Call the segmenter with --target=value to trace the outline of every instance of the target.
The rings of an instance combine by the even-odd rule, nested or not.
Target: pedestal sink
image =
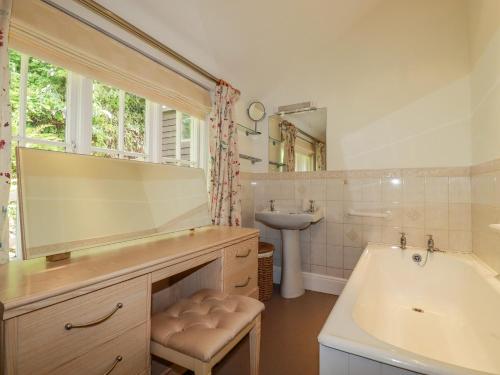
[[[324,217],[323,208],[318,208],[315,212],[277,210],[273,211],[265,210],[255,213],[255,219],[260,222],[272,228],[281,230],[283,247],[281,275],[281,295],[285,298],[295,298],[301,296],[304,292],[303,279],[301,269],[301,255],[300,248],[299,231],[307,228],[313,223],[320,221]]]

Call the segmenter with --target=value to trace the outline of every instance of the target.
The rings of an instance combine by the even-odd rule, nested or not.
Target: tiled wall
[[[433,234],[438,248],[469,253],[472,249],[471,220],[471,201],[469,168],[445,168],[441,169],[413,169],[334,172],[248,174],[243,177],[243,223],[247,226],[255,226],[260,229],[262,240],[274,243],[278,250],[275,256],[275,265],[281,265],[281,237],[279,231],[253,221],[254,211],[269,207],[269,200],[275,199],[277,208],[300,208],[305,200],[314,199],[317,205],[325,208],[325,219],[301,232],[303,271],[348,278],[368,241],[399,245],[400,231],[406,231],[409,245],[426,246],[426,234]],[[390,211],[391,215],[388,219],[354,217],[349,215],[350,210],[379,213]]]
[[[496,271],[500,273],[500,233],[489,228],[490,224],[500,224],[500,160],[483,164],[472,168],[471,172],[472,198],[472,217],[473,247],[474,253],[486,262],[491,267]]]

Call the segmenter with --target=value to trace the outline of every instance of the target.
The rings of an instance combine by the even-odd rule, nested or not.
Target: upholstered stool
[[[260,314],[264,307],[262,303],[252,298],[238,295],[228,295],[212,290],[201,290],[190,297],[182,300],[162,312],[154,314],[151,321],[151,354],[155,355],[173,363],[194,371],[196,375],[209,375],[213,366],[217,363],[248,333],[250,338],[250,367],[252,375],[258,374],[259,368],[260,342]]]

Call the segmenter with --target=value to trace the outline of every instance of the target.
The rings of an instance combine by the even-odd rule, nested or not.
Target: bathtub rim
[[[352,315],[359,291],[362,287],[365,271],[369,264],[371,256],[376,256],[377,251],[390,249],[396,251],[416,251],[425,252],[424,248],[412,247],[402,250],[398,247],[386,244],[369,243],[363,252],[360,259],[346,285],[329,315],[318,336],[318,341],[320,345],[363,357],[392,366],[424,374],[449,375],[495,375],[490,373],[469,369],[433,359],[411,352],[387,343],[372,336],[357,325]],[[446,253],[431,254],[435,256],[451,256],[473,267],[484,280],[500,293],[500,281],[497,274],[473,253],[458,253],[448,252]]]

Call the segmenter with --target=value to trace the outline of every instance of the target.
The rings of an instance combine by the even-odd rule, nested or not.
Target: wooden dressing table
[[[14,262],[0,266],[0,313],[2,317],[1,332],[1,370],[5,375],[48,374],[102,375],[107,374],[150,374],[150,317],[152,313],[201,288],[211,288],[230,293],[258,297],[257,276],[258,229],[208,226],[199,229],[155,236],[147,239],[135,240],[74,252],[70,259],[49,263],[43,258]]]

